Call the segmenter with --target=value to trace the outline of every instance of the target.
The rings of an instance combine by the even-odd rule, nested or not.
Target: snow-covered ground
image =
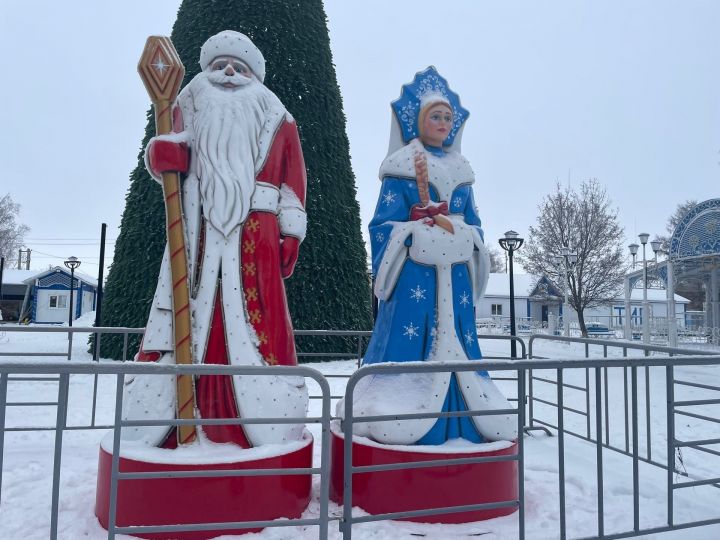
[[[49,535],[54,435],[53,431],[6,432],[5,440],[0,517],[0,539],[43,539]],[[94,517],[95,488],[99,442],[106,430],[69,430],[64,432],[59,517],[59,538],[100,540],[107,536]],[[525,440],[526,538],[533,539],[559,538],[558,438],[536,432]],[[567,527],[569,539],[595,535],[597,519],[596,450],[593,444],[568,436],[565,440]],[[497,519],[459,525],[433,525],[398,522],[378,522],[354,526],[353,538],[379,540],[409,538],[445,539],[479,537],[490,539],[517,538],[517,514]],[[606,534],[632,529],[632,459],[607,449],[603,454]],[[666,524],[666,473],[661,468],[640,462],[640,523],[643,528]],[[675,495],[676,523],[720,517],[720,489],[704,486],[677,490]],[[665,368],[650,368],[652,459],[662,462],[666,458]],[[0,326],[0,351],[28,352],[33,351],[66,351],[68,338],[62,334],[20,334],[2,331]],[[610,444],[625,448],[623,368],[608,369]],[[93,376],[71,376],[68,425],[89,424],[92,406]],[[8,401],[54,401],[57,397],[57,383],[49,381],[11,382],[8,391]],[[6,426],[54,426],[56,407],[38,407],[8,407]],[[715,478],[720,470],[720,458],[684,448],[681,462],[691,479]],[[699,419],[677,416],[677,439],[719,439],[719,425]],[[98,377],[97,424],[110,424],[113,417],[115,380],[110,376]],[[316,539],[317,527],[271,528],[243,539]],[[677,368],[676,378],[720,386],[720,366]],[[720,526],[716,525],[643,537],[665,539],[720,539]],[[550,358],[578,357],[584,353],[581,346],[539,342],[534,353]],[[646,456],[645,377],[641,368],[638,382],[640,454]],[[327,374],[350,374],[356,366],[351,360],[310,365]],[[677,386],[676,399],[718,398],[713,391]],[[585,410],[585,396],[577,390],[565,389],[565,406]],[[73,361],[89,361],[85,336],[75,338],[73,348]],[[566,426],[580,433],[586,433],[585,417],[566,411]],[[507,355],[507,343],[494,341],[481,342],[485,355]],[[555,401],[555,387],[543,382],[535,383],[536,396]],[[556,424],[556,411],[548,406],[536,405],[535,417]],[[566,371],[565,382],[581,386],[585,385],[585,370]],[[317,478],[314,484],[314,497],[304,517],[317,517],[319,509]],[[693,412],[720,418],[720,405],[694,407]],[[342,394],[346,378],[330,378],[333,396]],[[507,396],[516,397],[515,384],[510,381],[499,381]],[[340,539],[337,522],[330,522],[330,538]],[[340,517],[341,509],[330,502],[330,515]],[[311,415],[319,412],[319,400],[312,400]],[[310,425],[316,441],[320,440],[318,425]],[[555,373],[534,373],[551,379]],[[590,409],[594,432],[594,402]],[[315,459],[319,462],[319,446],[316,442]],[[590,375],[590,385],[594,390],[594,372]],[[599,347],[591,354],[602,355]],[[310,382],[311,394],[318,394]],[[90,324],[91,318],[76,325]]]

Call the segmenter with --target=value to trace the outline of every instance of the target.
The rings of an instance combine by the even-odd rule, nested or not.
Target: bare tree
[[[673,214],[669,216],[666,225],[667,235],[656,235],[656,239],[662,242],[662,249],[669,252],[670,241],[676,227],[683,218],[692,208],[699,203],[695,200],[686,200],[686,201],[678,204]]]
[[[20,204],[14,203],[8,193],[0,199],[0,256],[9,259],[15,254],[16,250],[22,246],[24,235],[29,231],[29,227],[23,224],[18,223],[17,220],[20,208]]]
[[[499,249],[493,246],[486,246],[489,254],[490,260],[490,273],[506,273],[505,257],[501,254]]]
[[[555,265],[554,259],[565,245],[578,256],[576,268],[567,275],[568,303],[576,310],[582,335],[588,337],[584,319],[584,310],[607,302],[616,297],[626,270],[622,248],[623,230],[618,221],[618,210],[612,207],[606,191],[595,178],[582,182],[578,192],[568,187],[563,189],[558,183],[554,192],[546,196],[539,206],[537,225],[529,227],[529,235],[526,247],[518,252],[518,260],[529,273],[546,276],[564,291],[565,271]]]

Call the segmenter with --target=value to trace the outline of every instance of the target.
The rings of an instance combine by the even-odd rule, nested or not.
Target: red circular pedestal
[[[188,524],[269,520],[299,517],[308,505],[311,495],[312,474],[276,476],[241,476],[118,480],[116,526]],[[294,468],[310,468],[312,464],[313,437],[307,434],[302,446],[287,453],[250,461],[205,464],[155,463],[120,457],[119,472],[141,472]],[[100,451],[95,513],[104,529],[108,526],[112,455],[101,446]],[[150,539],[204,540],[223,535],[256,532],[261,529],[229,529],[213,531],[135,534],[140,537]]]
[[[371,514],[380,514],[442,507],[512,501],[518,500],[518,461],[500,461],[492,462],[363,473],[354,473],[352,480],[352,504]],[[362,466],[474,457],[506,456],[517,454],[517,441],[506,448],[484,451],[477,450],[444,452],[415,451],[397,447],[384,448],[380,445],[362,444],[356,437],[353,443],[353,466]],[[491,509],[433,515],[403,519],[407,521],[431,523],[461,523],[484,520],[513,513],[517,507],[504,507]],[[332,451],[330,497],[336,503],[343,504],[343,456],[344,436],[332,431]]]

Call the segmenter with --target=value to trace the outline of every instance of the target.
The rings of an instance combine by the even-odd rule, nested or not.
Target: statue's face
[[[233,88],[244,84],[243,78],[248,79],[252,78],[252,72],[247,64],[236,58],[228,56],[224,56],[214,59],[210,67],[211,74],[224,74],[222,85],[226,88]]]
[[[421,129],[421,139],[423,143],[433,146],[440,147],[448,136],[452,127],[453,117],[452,111],[447,105],[439,103],[430,107],[424,117]]]

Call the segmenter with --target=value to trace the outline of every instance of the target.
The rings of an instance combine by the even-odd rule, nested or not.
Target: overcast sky
[[[332,50],[343,100],[365,236],[380,187],[376,172],[387,151],[391,102],[417,71],[434,64],[470,111],[462,146],[476,173],[475,193],[488,243],[512,228],[524,236],[537,215],[537,204],[558,182],[575,185],[594,176],[604,185],[619,211],[628,244],[641,232],[664,233],[665,223],[679,201],[720,197],[720,2],[712,0],[662,1],[458,1],[434,2],[415,0],[325,0]],[[0,0],[0,127],[0,195],[8,192],[22,207],[20,220],[32,228],[26,244],[33,250],[32,268],[44,268],[74,254],[83,260],[82,272],[97,274],[100,222],[109,223],[108,239],[116,239],[130,173],[135,165],[150,103],[135,68],[148,34],[170,34],[180,0],[124,0],[120,2],[29,0]]]

